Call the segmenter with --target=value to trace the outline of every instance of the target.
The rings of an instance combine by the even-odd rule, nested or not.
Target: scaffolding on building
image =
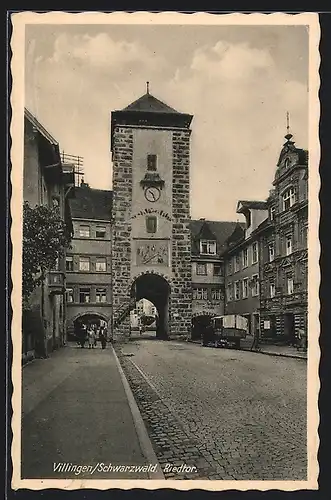
[[[83,157],[76,155],[67,154],[63,150],[61,154],[61,159],[63,167],[64,173],[67,169],[67,171],[74,172],[75,186],[79,187],[84,176]]]

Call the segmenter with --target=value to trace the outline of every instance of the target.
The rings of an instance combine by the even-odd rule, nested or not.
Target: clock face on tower
[[[147,187],[144,192],[146,200],[150,202],[157,202],[160,197],[160,190],[156,187]]]

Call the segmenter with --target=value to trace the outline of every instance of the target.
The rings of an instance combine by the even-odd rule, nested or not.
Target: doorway
[[[294,314],[292,313],[285,313],[284,316],[284,335],[287,341],[288,339],[289,343],[295,343],[295,331]]]

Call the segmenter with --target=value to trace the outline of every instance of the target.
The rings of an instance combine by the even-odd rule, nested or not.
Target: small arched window
[[[286,167],[287,169],[290,165],[290,159],[287,157],[284,162],[285,169]]]

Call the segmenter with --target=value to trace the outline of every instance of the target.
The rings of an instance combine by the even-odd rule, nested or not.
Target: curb
[[[143,453],[148,462],[152,464],[157,464],[157,472],[153,473],[148,473],[150,479],[165,479],[165,476],[163,474],[162,469],[157,458],[148,434],[140,412],[132,392],[129,384],[127,380],[113,345],[111,346],[115,359],[121,378],[129,404],[135,427],[137,432],[139,442]]]
[[[259,354],[263,354],[265,355],[282,357],[286,358],[299,359],[306,361],[307,361],[307,357],[294,355],[290,354],[275,353],[263,351],[252,351],[249,349],[239,349],[242,351],[251,352]]]

